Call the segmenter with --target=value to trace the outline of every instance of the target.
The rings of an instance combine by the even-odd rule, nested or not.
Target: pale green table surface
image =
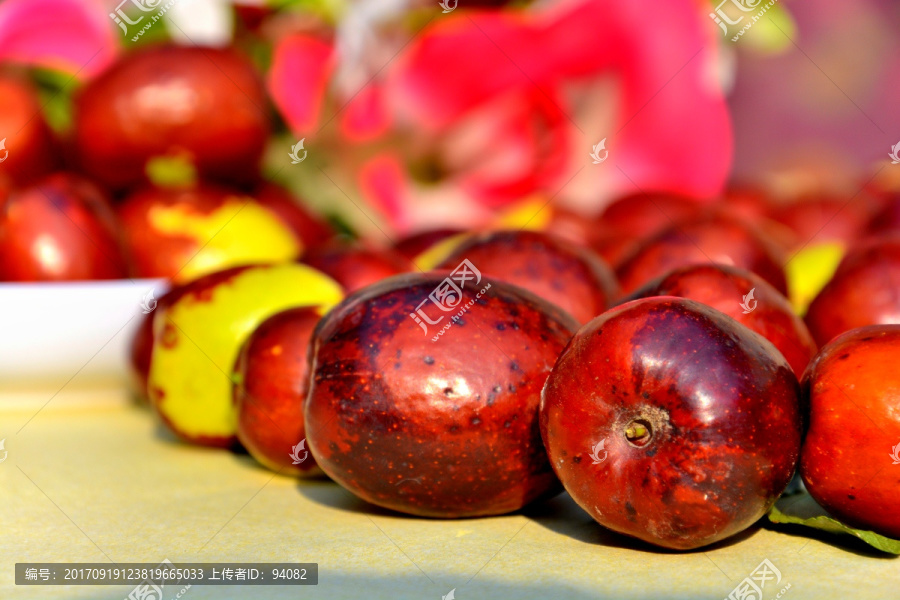
[[[605,531],[564,495],[516,514],[496,518],[444,521],[404,517],[367,505],[330,481],[302,482],[270,473],[247,456],[180,445],[161,432],[149,411],[131,404],[121,390],[96,403],[56,397],[41,410],[49,395],[32,402],[6,402],[0,393],[0,439],[6,438],[7,459],[0,466],[0,600],[24,598],[122,599],[134,586],[28,587],[14,585],[15,562],[190,562],[316,562],[319,566],[318,586],[248,587],[194,586],[181,597],[187,600],[246,598],[408,599],[439,600],[454,588],[456,599],[635,598],[722,599],[765,558],[783,574],[779,587],[767,586],[764,597],[769,600],[789,583],[784,599],[900,599],[900,560],[868,550],[852,540],[822,535],[814,539],[755,527],[733,542],[691,553],[658,552]],[[166,600],[179,591],[166,589]]]

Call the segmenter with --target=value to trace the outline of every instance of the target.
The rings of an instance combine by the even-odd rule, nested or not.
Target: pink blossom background
[[[265,75],[274,104],[295,139],[303,138],[313,160],[309,166],[312,188],[347,197],[373,221],[400,236],[435,227],[479,227],[525,202],[562,206],[594,215],[615,197],[640,191],[668,190],[710,201],[723,191],[729,180],[764,182],[782,189],[814,188],[850,189],[878,170],[892,144],[900,140],[899,36],[900,6],[887,0],[780,2],[794,23],[775,51],[752,42],[753,30],[733,44],[708,17],[712,5],[703,0],[669,0],[650,7],[640,3],[573,0],[540,1],[526,8],[470,9],[463,0],[451,14],[442,14],[436,2],[385,0],[378,12],[363,4],[353,5],[334,30],[319,21],[277,14],[263,33],[273,49],[271,66]],[[52,67],[88,80],[132,46],[106,14],[119,3],[105,0],[7,0],[0,5],[0,60]],[[604,139],[607,161],[595,165],[589,152]],[[199,5],[231,11],[226,1],[182,0]]]

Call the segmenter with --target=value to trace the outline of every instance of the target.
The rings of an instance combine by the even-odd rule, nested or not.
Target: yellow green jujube
[[[302,264],[291,263],[251,267],[228,278],[202,294],[186,294],[154,316],[154,339],[148,382],[151,400],[166,424],[181,438],[204,445],[227,446],[235,441],[235,417],[232,401],[232,370],[242,344],[257,326],[268,317],[292,307],[316,306],[323,314],[342,299],[343,291],[336,282],[321,272]]]

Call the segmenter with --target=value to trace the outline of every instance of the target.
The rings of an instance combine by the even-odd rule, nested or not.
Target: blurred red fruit
[[[127,263],[118,238],[118,226],[107,199],[96,186],[82,178],[66,173],[56,173],[40,180],[30,187],[8,190],[0,189],[0,281],[52,281],[110,279],[123,278],[128,275]]]
[[[192,163],[203,177],[238,183],[250,183],[258,174],[258,167],[270,129],[267,99],[261,79],[249,61],[234,50],[160,45],[143,49],[125,56],[85,87],[75,101],[74,140],[82,168],[113,189],[120,189],[146,181],[145,167],[153,157],[184,157]]]

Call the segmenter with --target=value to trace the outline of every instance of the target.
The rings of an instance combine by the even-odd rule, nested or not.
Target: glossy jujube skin
[[[244,184],[255,179],[270,127],[267,111],[268,102],[262,80],[250,62],[235,50],[190,46],[154,45],[126,55],[83,88],[75,100],[74,141],[79,160],[85,171],[111,188],[120,189],[146,181],[145,167],[148,160],[160,156],[185,156],[205,178]]]
[[[305,410],[308,445],[324,473],[361,498],[376,505],[414,515],[449,518],[494,515],[516,510],[531,502],[560,492],[542,444],[537,419],[540,390],[555,359],[578,325],[569,315],[524,290],[484,277],[475,285],[469,280],[458,305],[470,307],[442,336],[435,336],[459,311],[445,312],[428,300],[422,309],[431,321],[444,318],[425,332],[411,317],[448,273],[402,274],[369,287],[348,298],[323,319],[313,338],[311,386]]]
[[[587,250],[544,233],[518,230],[490,232],[475,235],[460,244],[438,265],[437,269],[453,269],[464,259],[469,260],[483,275],[519,286],[558,306],[583,323],[606,310],[618,294],[618,287],[611,269],[597,256]]]
[[[620,264],[616,271],[623,293],[631,293],[639,287],[673,269],[694,264],[717,263],[733,265],[756,273],[783,294],[787,294],[787,284],[782,266],[781,253],[776,244],[751,226],[745,225],[735,217],[716,211],[678,222],[646,241],[627,259]]]
[[[647,284],[629,296],[626,300],[658,296],[674,296],[687,298],[703,303],[724,313],[768,339],[788,361],[798,378],[802,376],[805,369],[816,353],[817,346],[805,324],[793,311],[789,300],[758,276],[746,270],[724,265],[705,264],[683,267]],[[753,296],[743,306],[744,298],[752,292]]]
[[[842,260],[832,278],[812,301],[805,316],[805,321],[816,342],[822,346],[843,332],[868,325],[900,323],[900,236],[895,235],[887,238],[872,240],[850,250]]]
[[[800,450],[801,428],[797,379],[785,359],[767,340],[718,311],[689,299],[657,297],[633,301],[608,311],[580,329],[560,357],[545,385],[540,410],[541,431],[554,470],[573,499],[603,526],[666,548],[691,549],[707,545],[741,532],[765,514],[785,488],[794,471]]]
[[[303,415],[305,399],[308,388],[308,349],[313,332],[322,315],[316,308],[302,307],[281,312],[265,320],[250,336],[244,344],[235,367],[236,381],[234,392],[238,439],[253,457],[266,467],[282,474],[304,477],[321,475],[314,458],[304,450],[298,450],[299,464],[293,464],[292,449],[306,438]]]
[[[67,173],[56,173],[39,180],[29,187],[7,191],[0,188],[0,281],[62,281],[114,279],[128,277],[128,266],[118,235],[116,219],[107,199],[95,185],[80,177]]]
[[[823,348],[806,373],[802,385],[805,402],[809,407],[810,425],[803,444],[800,471],[808,491],[826,510],[844,522],[863,529],[870,529],[892,538],[900,538],[900,468],[893,466],[892,450],[900,443],[900,373],[897,368],[897,359],[900,354],[900,325],[877,325],[856,329],[839,336]]]

